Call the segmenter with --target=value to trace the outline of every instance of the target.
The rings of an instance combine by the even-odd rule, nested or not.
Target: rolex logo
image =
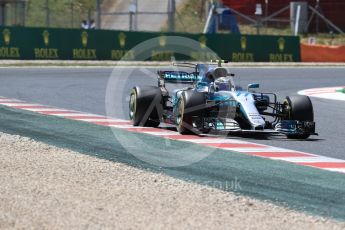
[[[200,46],[203,50],[204,49],[207,47],[207,38],[204,36],[203,36],[199,38]]]
[[[121,48],[124,48],[126,45],[126,37],[125,33],[121,32],[118,36],[119,43]]]
[[[161,47],[165,47],[166,45],[166,37],[163,35],[159,37],[159,44]]]
[[[11,33],[9,29],[4,29],[2,33],[3,35],[3,40],[5,44],[5,45],[9,45],[11,40]]]
[[[244,52],[247,48],[247,38],[245,37],[241,37],[240,41],[241,47],[241,48]]]
[[[43,38],[43,39],[45,46],[48,46],[49,44],[49,37],[50,35],[48,31],[46,30],[44,30],[42,34]]]
[[[88,33],[85,31],[83,31],[81,35],[81,41],[83,46],[86,47],[87,47],[88,41]]]
[[[278,39],[278,45],[280,52],[283,52],[285,48],[285,39],[281,37],[281,38]]]

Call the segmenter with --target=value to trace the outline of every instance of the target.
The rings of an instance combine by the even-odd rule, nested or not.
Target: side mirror
[[[261,86],[257,83],[252,83],[254,84],[248,84],[247,89],[248,92],[250,89],[257,89]]]

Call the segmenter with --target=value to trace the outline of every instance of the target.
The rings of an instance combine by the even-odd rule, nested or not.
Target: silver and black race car
[[[136,86],[131,90],[129,106],[129,114],[134,126],[141,126],[156,127],[163,123],[175,125],[179,134],[197,134],[213,132],[244,133],[281,133],[292,139],[305,139],[312,135],[316,135],[313,108],[311,101],[308,96],[289,96],[282,102],[277,102],[277,95],[273,93],[260,93],[253,91],[259,88],[259,84],[249,84],[246,91],[234,85],[234,74],[229,73],[227,69],[221,66],[224,61],[217,61],[217,64],[195,64],[181,63],[177,66],[193,68],[191,72],[183,71],[158,71],[158,86],[142,87]],[[186,87],[169,93],[166,87],[166,83],[177,83],[190,84]]]

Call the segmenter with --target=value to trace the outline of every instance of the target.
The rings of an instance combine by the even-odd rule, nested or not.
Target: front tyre
[[[185,106],[186,104],[184,96],[181,96],[179,100],[178,101],[177,111],[176,120],[177,131],[181,134],[185,135],[186,134],[190,134],[192,133],[193,125],[193,120],[191,116],[189,114],[185,113],[186,106]]]
[[[196,117],[201,117],[204,115],[204,111],[206,102],[204,93],[199,92],[192,90],[184,91],[178,100],[176,115],[176,123],[177,131],[181,134],[188,134],[200,132],[200,127],[196,128],[194,126],[194,121]]]
[[[308,121],[313,122],[314,120],[314,115],[312,103],[309,97],[307,96],[298,95],[294,96],[287,96],[284,102],[284,105],[286,113],[286,118],[287,120]],[[309,133],[305,133],[303,134],[287,134],[286,136],[290,139],[307,139],[310,135]]]

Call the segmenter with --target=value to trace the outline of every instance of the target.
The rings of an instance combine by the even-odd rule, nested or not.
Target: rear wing
[[[160,80],[164,80],[164,82],[171,83],[194,83],[198,81],[199,79],[198,74],[195,72],[187,73],[189,72],[181,71],[158,71],[158,73]]]

